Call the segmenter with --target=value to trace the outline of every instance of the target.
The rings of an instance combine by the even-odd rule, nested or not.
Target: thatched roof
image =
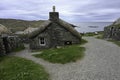
[[[81,37],[80,33],[75,30],[73,25],[66,22],[60,19],[56,22],[56,23],[60,25],[66,29],[78,38],[81,39]],[[49,21],[46,21],[42,24],[41,24],[37,30],[32,32],[33,33],[29,34],[29,38],[34,38],[35,37],[48,27],[52,22],[48,20]]]
[[[51,21],[47,20],[49,21],[46,21],[40,25],[38,29],[34,31],[29,34],[29,38],[33,38],[37,36],[39,34],[45,29],[46,29],[46,27],[50,25]]]
[[[32,33],[32,32],[37,30],[39,28],[28,27],[28,28],[24,30],[24,34],[27,34]]]
[[[81,37],[80,33],[75,30],[72,25],[60,19],[59,20],[58,24],[62,25],[62,26],[72,33],[74,35],[80,39],[81,39]]]
[[[11,31],[7,29],[4,25],[0,24],[0,34],[9,33],[11,33]]]
[[[118,18],[113,24],[115,25],[120,24],[120,18]]]

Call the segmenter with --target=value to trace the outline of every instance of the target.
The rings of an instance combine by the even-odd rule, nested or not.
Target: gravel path
[[[14,54],[16,56],[23,57],[31,60],[39,64],[43,65],[50,75],[52,80],[120,80],[120,47],[110,42],[109,42],[102,40],[96,39],[92,37],[85,37],[84,39],[88,40],[88,43],[83,46],[86,47],[85,57],[81,60],[78,61],[74,63],[68,63],[63,65],[61,64],[53,64],[48,62],[41,59],[40,59],[33,57],[29,51],[29,49],[27,49],[21,52]]]

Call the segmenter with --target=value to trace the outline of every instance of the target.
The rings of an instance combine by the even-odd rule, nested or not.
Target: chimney
[[[53,6],[53,12],[49,12],[49,18],[50,20],[55,22],[59,20],[59,13],[57,12],[55,12],[55,6]]]

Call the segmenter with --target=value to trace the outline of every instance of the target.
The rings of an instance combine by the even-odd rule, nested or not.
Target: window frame
[[[45,38],[43,37],[39,37],[39,45],[41,46],[45,46],[46,44]]]

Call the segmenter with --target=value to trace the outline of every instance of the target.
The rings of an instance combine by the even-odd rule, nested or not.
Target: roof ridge
[[[43,31],[45,28],[46,30],[46,28],[51,22],[52,21],[48,20],[44,22],[39,26],[39,28],[38,29],[32,32],[28,35],[29,38],[33,38],[34,37],[38,34],[42,32],[40,31]]]

